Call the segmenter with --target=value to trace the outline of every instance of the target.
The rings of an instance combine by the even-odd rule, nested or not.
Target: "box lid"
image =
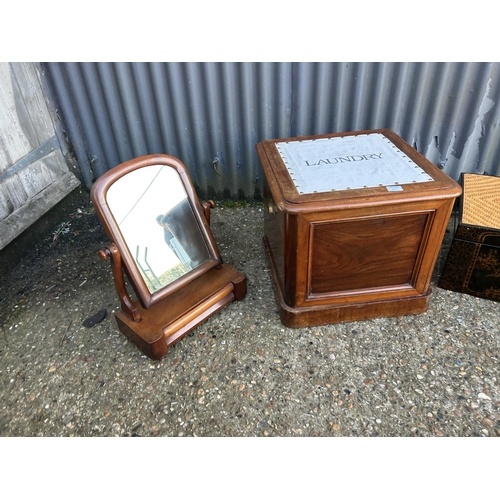
[[[348,202],[350,206],[357,205],[399,202],[404,199],[424,197],[458,197],[461,192],[460,186],[393,132],[386,129],[374,130],[261,141],[256,147],[275,202],[285,210],[317,210],[328,203],[328,210],[343,206]]]

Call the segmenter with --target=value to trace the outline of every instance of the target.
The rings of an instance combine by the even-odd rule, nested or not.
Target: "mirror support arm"
[[[120,299],[122,310],[134,321],[140,321],[141,317],[137,308],[130,298],[126,289],[124,278],[120,253],[115,244],[111,244],[109,247],[99,251],[99,257],[103,260],[110,259],[116,289]]]
[[[91,201],[110,241],[98,253],[102,260],[109,259],[120,306],[114,313],[119,330],[146,354],[153,359],[161,359],[167,354],[168,348],[204,321],[234,300],[242,300],[246,293],[246,276],[223,262],[210,227],[212,210],[217,204],[212,200],[201,202],[196,193],[185,166],[179,159],[168,155],[156,154],[132,159],[113,168],[97,179],[91,190]],[[179,260],[171,259],[167,249],[172,250]],[[152,249],[148,260],[148,248]]]
[[[202,205],[203,211],[204,209],[204,214],[206,218],[209,225],[210,225],[210,212],[215,206],[215,202],[212,200],[208,200],[207,202],[203,202]]]

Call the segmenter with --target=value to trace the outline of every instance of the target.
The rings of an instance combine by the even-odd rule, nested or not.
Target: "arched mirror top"
[[[96,181],[92,189],[92,198],[97,212],[110,239],[118,248],[126,271],[138,296],[145,307],[149,307],[203,273],[222,262],[199,201],[184,166],[178,159],[165,155],[151,155],[126,162],[109,171]]]

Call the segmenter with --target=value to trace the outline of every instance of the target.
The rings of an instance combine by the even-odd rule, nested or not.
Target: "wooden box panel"
[[[286,326],[305,326],[396,315],[424,312],[428,306],[431,277],[454,201],[461,191],[458,185],[389,130],[317,136],[322,139],[350,136],[349,149],[364,142],[351,139],[375,133],[377,140],[369,140],[372,146],[383,138],[382,152],[333,156],[332,146],[340,142],[321,142],[329,147],[329,155],[320,160],[307,160],[304,155],[291,161],[282,151],[295,151],[303,140],[309,149],[316,137],[271,140],[258,143],[257,149],[265,175],[264,200],[265,205],[264,244],[269,260],[282,321]],[[386,172],[379,160],[383,159],[389,143],[396,149]],[[357,179],[353,172],[363,173],[360,163],[369,168],[371,159],[375,169],[368,178]],[[352,171],[345,173],[337,168],[339,162],[347,165]],[[326,174],[328,183],[313,177],[319,172]],[[322,170],[309,171],[307,167],[321,165]],[[376,174],[385,180],[377,186]],[[398,162],[402,162],[402,175],[398,173]],[[298,176],[299,160],[304,164]],[[355,168],[346,164],[358,162]],[[330,164],[338,170],[330,172]],[[315,144],[311,151],[320,151]],[[338,180],[335,172],[343,175]],[[313,178],[307,180],[308,171]]]
[[[359,289],[380,288],[401,285],[412,285],[412,280],[415,270],[415,265],[426,225],[428,214],[408,214],[403,215],[371,217],[365,219],[312,224],[312,243],[310,271],[310,294],[326,294],[330,292],[350,291]]]

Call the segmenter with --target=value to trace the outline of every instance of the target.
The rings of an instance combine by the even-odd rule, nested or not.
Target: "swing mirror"
[[[149,292],[153,294],[210,260],[209,249],[201,230],[177,171],[167,165],[152,165],[134,171],[119,179],[109,188],[107,196],[109,206],[129,252]]]
[[[198,203],[184,166],[174,158],[158,157],[134,160],[110,171],[99,179],[93,189],[96,208],[109,237],[119,250],[124,267],[135,291],[145,307],[149,307],[210,268],[219,264],[221,259],[204,215],[203,207]]]
[[[120,298],[121,310],[114,313],[120,330],[153,359],[160,359],[165,355],[169,346],[210,316],[233,300],[242,300],[246,293],[246,277],[235,269],[223,263],[210,228],[210,209],[216,205],[212,202],[200,204],[185,167],[179,159],[166,155],[150,155],[131,160],[108,171],[95,182],[90,193],[93,205],[111,243],[109,247],[100,251],[101,259],[111,259],[115,287]],[[126,276],[138,300],[132,299],[127,288]]]

